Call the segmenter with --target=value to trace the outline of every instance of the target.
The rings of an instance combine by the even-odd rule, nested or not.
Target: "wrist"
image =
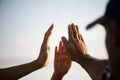
[[[39,63],[41,62],[39,62],[36,60],[32,62],[35,68],[38,69],[42,68],[42,64]]]
[[[89,64],[90,65],[97,60],[89,55],[81,55],[83,56],[79,56],[76,60],[77,63],[81,65],[81,66],[85,68],[86,66],[87,68]]]
[[[53,76],[52,74],[52,79],[50,80],[62,80],[63,77],[64,76],[54,71]]]

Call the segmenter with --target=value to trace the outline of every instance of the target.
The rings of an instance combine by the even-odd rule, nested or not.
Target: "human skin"
[[[62,37],[62,40],[65,48],[68,54],[72,61],[74,61],[81,65],[87,72],[90,76],[92,79],[93,80],[100,80],[100,78],[104,69],[108,63],[108,60],[101,60],[94,58],[89,55],[88,54],[86,46],[81,34],[80,33],[77,25],[74,25],[73,23],[69,25],[68,28],[68,40],[64,37]]]
[[[0,70],[0,80],[16,80],[34,71],[44,67],[48,64],[49,60],[50,49],[49,42],[52,31],[54,26],[52,25],[54,24],[52,24],[45,34],[44,38],[40,51],[39,57],[35,60],[29,63],[24,64],[20,65],[7,68],[1,69]]]
[[[63,44],[61,40],[59,44],[59,50],[57,46],[55,48],[55,52],[54,65],[54,70],[51,80],[63,80],[63,78],[65,75],[66,74],[67,74],[71,66],[72,62],[68,56],[64,48],[63,49]]]

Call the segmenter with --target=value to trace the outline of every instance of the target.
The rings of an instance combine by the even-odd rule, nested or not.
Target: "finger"
[[[63,42],[63,45],[67,46],[68,42],[66,38],[64,37],[61,38]]]
[[[60,41],[59,46],[59,55],[63,54],[62,53],[62,41]]]
[[[72,43],[76,46],[76,50],[77,50],[82,54],[87,54],[87,49],[85,43],[81,42],[83,41],[78,41],[76,40]],[[76,44],[76,42],[77,42],[77,43]]]
[[[78,36],[81,41],[84,42],[84,40],[82,36],[82,35],[79,34]]]
[[[48,41],[51,35],[52,31],[54,27],[54,25],[52,24],[45,34],[45,39],[44,37],[45,41]]]
[[[48,29],[46,33],[51,33],[54,27],[54,24],[52,24],[49,29]]]
[[[62,41],[60,41],[59,45],[59,49],[61,52],[62,48]]]
[[[63,47],[62,51],[64,56],[67,56],[67,52],[63,44],[62,45],[62,49]],[[63,42],[62,41],[62,43],[63,43]]]
[[[72,31],[70,23],[68,26],[68,38],[70,42],[72,39]]]
[[[77,25],[75,27],[76,34],[76,38],[74,39],[77,40],[73,42],[76,43],[76,46],[79,46],[79,49],[85,48],[82,46],[86,46],[85,45],[82,35],[79,33],[79,29]]]
[[[80,33],[79,30],[78,25],[76,25],[76,29],[78,33]]]
[[[69,27],[69,41],[73,41],[74,37],[74,33],[72,27],[73,22]]]
[[[58,56],[57,45],[55,48],[55,58]]]
[[[64,55],[65,55],[65,49],[63,45],[63,42],[61,40],[61,54]]]
[[[68,40],[64,37],[62,37],[63,45],[66,51],[67,51],[67,47],[68,49],[69,44]]]
[[[55,46],[55,51],[54,62],[54,69],[56,64],[57,60],[58,61],[57,57],[58,59],[58,55],[57,46]]]
[[[84,41],[84,40],[81,34],[80,34],[78,26],[76,24],[76,28],[78,35],[79,41],[80,39],[83,43]]]
[[[83,38],[79,31],[78,25],[77,27],[76,25],[77,32],[78,32],[79,44],[81,44],[82,48],[83,48],[83,53],[86,54],[87,54],[87,48]],[[79,46],[80,46],[80,45],[79,45]]]
[[[76,38],[77,38],[77,33],[75,28],[77,27],[72,23],[71,25],[72,29],[73,37]]]
[[[65,49],[63,45],[63,55],[65,55],[66,57],[67,53]]]

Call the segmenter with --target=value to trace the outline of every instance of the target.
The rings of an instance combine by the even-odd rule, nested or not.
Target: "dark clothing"
[[[120,21],[120,0],[110,0],[106,8],[105,17],[107,17],[111,19],[113,19],[117,21]]]

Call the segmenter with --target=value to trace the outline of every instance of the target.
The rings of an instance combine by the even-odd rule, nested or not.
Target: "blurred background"
[[[78,25],[79,27],[80,32],[82,35],[84,39],[88,49],[88,53],[94,57],[101,59],[106,59],[108,58],[107,53],[105,46],[105,33],[104,28],[100,25],[95,25],[98,26],[92,29],[88,30],[85,29],[88,24],[98,18],[104,14],[106,5],[108,1],[109,0],[0,0],[0,68],[5,68],[30,62],[34,60],[38,57],[41,45],[43,40],[44,34],[53,22],[54,24],[54,29],[51,37],[50,44],[50,63],[44,68],[38,70],[20,79],[21,80],[50,80],[54,69],[53,63],[54,59],[54,49],[57,44],[58,46],[60,39],[61,41],[61,36],[68,36],[67,33],[68,24],[74,23]],[[91,79],[84,69],[79,65],[76,63],[74,61],[70,70],[66,76],[65,75],[64,80],[77,80],[75,79],[84,80],[91,80]]]

